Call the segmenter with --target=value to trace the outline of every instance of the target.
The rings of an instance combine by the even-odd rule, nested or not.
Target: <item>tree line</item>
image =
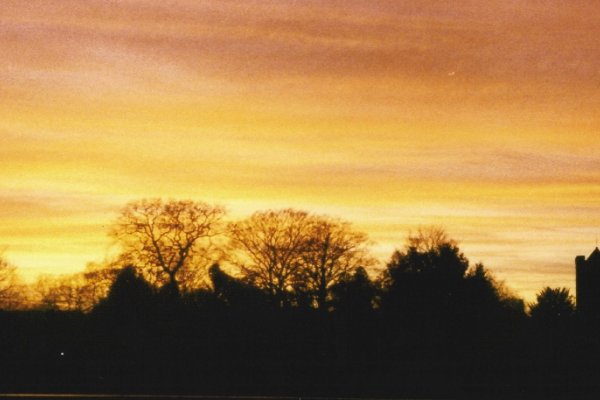
[[[3,260],[0,270],[0,294],[4,311],[0,311],[0,369],[5,391],[106,392],[192,394],[371,396],[393,397],[494,394],[503,396],[527,393],[561,395],[597,391],[600,374],[595,361],[600,355],[600,324],[577,316],[573,296],[564,288],[544,288],[529,306],[480,264],[472,265],[454,240],[441,228],[424,227],[409,235],[403,247],[395,251],[379,273],[373,270],[378,261],[370,254],[368,235],[355,230],[348,221],[292,209],[261,211],[238,221],[226,222],[224,208],[196,201],[165,201],[154,199],[128,203],[121,211],[109,232],[122,251],[111,263],[91,264],[81,273],[57,278],[44,276],[27,289],[17,280],[15,268]]]
[[[526,313],[525,303],[495,279],[482,264],[471,266],[454,241],[439,227],[422,228],[407,237],[405,249],[395,251],[383,272],[374,278],[367,271],[379,262],[369,253],[370,241],[365,233],[354,230],[348,221],[293,209],[271,210],[256,213],[240,221],[225,223],[225,208],[197,201],[179,200],[144,199],[125,205],[108,233],[121,248],[119,256],[109,262],[88,264],[83,272],[63,276],[42,275],[32,285],[25,285],[19,278],[17,268],[0,255],[0,309],[52,309],[90,312],[106,295],[122,267],[130,266],[156,289],[177,296],[211,288],[210,267],[223,264],[241,281],[262,291],[272,302],[280,306],[303,305],[323,310],[329,309],[336,290],[359,276],[373,286],[375,307],[390,301],[387,292],[396,290],[411,298],[410,293],[424,290],[411,276],[421,277],[439,275],[439,280],[445,284],[464,278],[485,283],[490,294],[517,312]],[[560,299],[568,314],[574,313],[574,299],[566,288],[546,288],[539,293],[537,302],[530,305],[534,316],[549,297]],[[397,306],[405,307],[408,303],[405,298]]]

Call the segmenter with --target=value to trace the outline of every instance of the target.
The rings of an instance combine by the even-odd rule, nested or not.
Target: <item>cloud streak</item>
[[[120,205],[129,199],[152,196],[189,197],[232,205],[233,215],[244,215],[261,207],[296,206],[331,213],[354,220],[374,236],[380,257],[401,244],[408,229],[426,223],[444,224],[463,244],[468,256],[484,261],[529,298],[543,281],[573,286],[569,277],[573,255],[589,252],[598,222],[597,200],[600,193],[600,163],[595,155],[600,108],[600,54],[595,39],[600,33],[600,19],[595,2],[584,0],[565,4],[554,1],[458,1],[451,3],[436,1],[297,1],[253,0],[245,2],[190,1],[5,1],[0,6],[0,187],[1,220],[0,243],[11,244],[12,258],[29,273],[74,270],[105,255],[105,228]]]

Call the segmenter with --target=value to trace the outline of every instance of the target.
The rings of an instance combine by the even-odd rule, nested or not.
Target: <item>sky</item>
[[[248,0],[244,1],[150,0],[2,0],[0,6],[0,245],[4,254],[30,282],[40,273],[70,273],[82,270],[88,262],[104,260],[115,248],[106,234],[121,207],[129,201],[149,197],[198,200],[225,205],[232,220],[259,210],[293,207],[344,218],[371,236],[374,253],[385,263],[395,248],[402,248],[407,232],[432,223],[445,228],[472,262],[483,262],[498,278],[528,300],[545,286],[574,288],[574,256],[592,253],[600,231],[600,156],[597,150],[600,127],[600,9],[596,1],[531,0],[381,1],[354,0],[334,1]]]

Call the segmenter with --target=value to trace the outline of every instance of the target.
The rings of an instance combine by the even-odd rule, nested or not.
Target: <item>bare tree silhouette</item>
[[[178,294],[182,286],[191,281],[198,281],[197,274],[207,274],[207,269],[218,257],[218,251],[213,239],[221,233],[224,208],[190,200],[168,201],[164,202],[160,199],[146,199],[126,204],[109,234],[122,245],[125,260],[140,268],[148,280],[157,285],[164,285],[174,293]]]
[[[285,209],[277,211],[269,211],[256,213],[249,218],[239,222],[230,224],[228,231],[233,248],[241,251],[242,255],[238,263],[247,280],[267,291],[277,302],[287,302],[293,293],[299,302],[308,302],[325,310],[329,293],[333,285],[351,276],[356,268],[373,264],[375,260],[368,254],[368,239],[366,234],[352,230],[350,223],[337,219],[324,216],[316,216],[303,211]]]
[[[350,223],[336,219],[322,216],[312,218],[306,244],[303,249],[302,254],[303,265],[300,271],[301,279],[305,282],[310,293],[314,296],[318,307],[322,309],[326,308],[327,298],[332,287],[344,280],[350,279],[357,268],[373,265],[376,260],[369,255],[368,246],[368,238],[366,234],[352,230]]]
[[[299,271],[303,264],[302,256],[305,251],[312,221],[308,213],[291,209],[277,211],[258,212],[246,219],[229,225],[228,233],[231,240],[232,247],[241,252],[241,256],[237,263],[246,279],[266,291],[277,304],[283,305],[289,302],[291,293],[295,291],[298,281]]]
[[[0,309],[12,309],[24,306],[23,287],[24,287],[19,278],[16,267],[7,261],[4,257],[2,253],[0,253]]]

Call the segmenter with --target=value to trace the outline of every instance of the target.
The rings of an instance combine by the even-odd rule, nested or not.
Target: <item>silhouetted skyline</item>
[[[365,239],[340,221],[291,210],[259,213],[248,219],[228,226],[233,251],[240,250],[249,257],[238,257],[242,273],[236,278],[215,263],[208,268],[208,282],[192,288],[194,276],[186,272],[193,258],[206,253],[209,244],[201,239],[218,227],[219,211],[206,203],[142,201],[125,206],[118,226],[126,253],[119,263],[86,273],[82,288],[64,282],[46,292],[40,303],[27,309],[10,310],[0,306],[0,376],[0,393],[97,393],[213,395],[380,398],[592,396],[600,392],[600,371],[595,363],[600,353],[598,303],[577,310],[572,295],[567,288],[543,288],[528,307],[481,264],[472,265],[454,240],[438,228],[423,229],[408,238],[404,247],[395,252],[380,275],[371,278],[360,264],[366,259],[356,256]],[[74,298],[84,299],[94,287],[91,306],[66,308],[60,295],[70,288]],[[193,250],[182,259],[169,252],[172,248]],[[314,272],[327,278],[323,285],[310,279]],[[189,247],[188,234],[200,240]]]

